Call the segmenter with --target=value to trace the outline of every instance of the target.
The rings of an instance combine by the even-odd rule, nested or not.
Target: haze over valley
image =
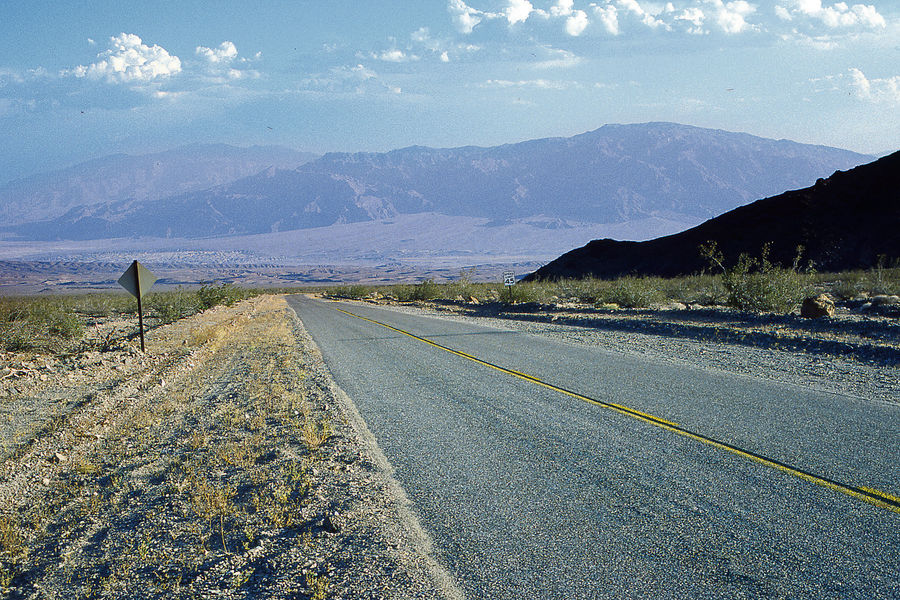
[[[9,183],[0,190],[0,214],[4,214],[0,259],[22,263],[15,268],[20,284],[40,272],[50,283],[53,263],[120,263],[133,256],[162,269],[187,270],[195,275],[171,278],[173,283],[204,277],[238,280],[260,269],[291,276],[291,281],[383,280],[456,277],[461,269],[474,269],[475,276],[492,277],[507,267],[524,273],[591,239],[647,240],[681,231],[738,206],[791,189],[803,188],[830,174],[870,161],[872,157],[839,149],[667,123],[609,125],[571,138],[550,138],[486,148],[472,147],[445,149],[411,147],[384,153],[333,153],[318,157],[273,147],[193,146],[145,156],[114,156]]]

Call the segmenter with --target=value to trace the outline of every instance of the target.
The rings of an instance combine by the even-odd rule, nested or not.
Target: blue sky
[[[0,8],[0,182],[117,152],[140,154],[190,143],[279,144],[313,152],[393,149],[414,144],[432,146],[493,145],[542,137],[574,135],[610,123],[670,121],[876,153],[900,149],[900,1],[874,0],[858,4],[828,0],[567,0],[279,1],[243,2],[182,0],[171,2],[6,0]]]

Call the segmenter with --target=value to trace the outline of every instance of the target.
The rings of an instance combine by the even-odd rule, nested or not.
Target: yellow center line
[[[782,462],[687,429],[676,423],[623,405],[598,400],[546,382],[529,374],[497,365],[469,354],[437,343],[404,330],[392,326],[339,308],[334,309],[345,314],[383,327],[447,352],[507,374],[594,405],[603,407],[697,441],[731,453],[821,486],[893,512],[900,513],[900,497],[895,496],[869,487],[848,485],[809,472]]]

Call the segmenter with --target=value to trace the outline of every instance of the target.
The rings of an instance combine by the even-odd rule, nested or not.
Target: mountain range
[[[294,168],[319,156],[276,146],[241,148],[220,144],[196,144],[162,152],[138,156],[120,154],[103,157],[65,169],[12,181],[0,187],[0,222],[9,225],[50,221],[67,213],[88,207],[96,208],[118,203],[151,203],[176,195],[200,191],[240,179],[270,167]]]
[[[642,239],[681,230],[754,200],[807,185],[824,176],[869,161],[872,157],[838,149],[668,123],[609,125],[574,137],[541,139],[487,148],[471,147],[444,149],[413,147],[382,153],[332,153],[313,160],[292,151],[268,148],[238,149],[202,146],[143,157],[114,156],[52,174],[14,182],[0,189],[0,240],[99,240],[113,238],[232,239],[231,246],[240,246],[240,236],[258,236],[275,235],[283,242],[285,232],[301,232],[354,224],[385,223],[410,215],[433,214],[444,228],[448,217],[482,229],[518,227],[521,235],[540,230],[605,227],[626,239]],[[459,249],[428,246],[435,233],[423,227],[417,231],[420,251],[433,254]],[[535,255],[544,255],[548,248],[535,246]],[[379,235],[369,226],[368,235]]]
[[[845,172],[839,171],[807,188],[788,192],[740,207],[680,233],[644,242],[631,242],[608,239],[595,240],[554,260],[526,278],[531,280],[594,277],[609,279],[627,275],[648,275],[671,277],[698,273],[710,266],[699,250],[701,245],[714,241],[722,254],[725,266],[735,265],[740,254],[759,257],[764,246],[768,246],[770,261],[786,266],[791,266],[798,249],[802,247],[801,264],[811,263],[819,271],[837,271],[871,268],[886,259],[889,263],[900,258],[900,151]]]

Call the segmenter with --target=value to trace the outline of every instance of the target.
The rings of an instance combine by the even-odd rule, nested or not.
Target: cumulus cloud
[[[878,103],[884,103],[894,105],[900,105],[900,76],[896,76],[888,78],[872,79],[867,78],[863,72],[857,68],[852,68],[849,70],[851,81],[851,87],[858,98]]]
[[[574,0],[557,0],[556,4],[551,7],[550,12],[551,15],[559,17],[560,16],[567,16],[571,14],[574,10]]]
[[[726,33],[733,34],[740,33],[748,29],[754,28],[747,21],[747,17],[756,11],[756,6],[751,4],[745,0],[734,0],[726,3],[721,0],[710,0],[716,11],[716,22]]]
[[[589,17],[585,11],[574,8],[574,0],[557,0],[556,4],[551,7],[548,16],[560,18],[565,18],[565,30],[568,35],[575,37],[581,35],[590,23]]]
[[[195,51],[197,55],[205,59],[211,63],[227,63],[232,61],[238,54],[236,46],[231,41],[223,41],[218,47],[214,49],[202,46],[198,46]]]
[[[660,28],[667,29],[671,28],[665,22],[658,18],[656,14],[643,6],[636,0],[618,0],[617,3],[622,10],[632,14],[637,17],[645,25],[653,29]],[[663,8],[669,8],[667,6]]]
[[[612,35],[617,35],[620,33],[618,19],[618,11],[616,7],[612,5],[608,5],[604,7],[598,6],[594,6],[594,12],[607,32]]]
[[[681,21],[688,25],[687,32],[693,34],[701,34],[706,33],[704,26],[706,16],[702,9],[695,7],[690,7],[685,9],[680,13],[674,17],[676,21]]]
[[[470,7],[462,0],[448,0],[448,10],[456,27],[460,33],[466,34],[470,34],[479,23],[483,20],[484,13]]]
[[[104,79],[109,82],[149,82],[180,73],[182,69],[181,61],[177,56],[171,55],[163,48],[157,45],[146,46],[138,35],[122,33],[110,39],[110,48],[98,55],[99,61],[90,65],[80,65],[71,70],[63,71],[62,74],[95,79]]]
[[[529,0],[509,0],[508,5],[504,12],[508,21],[511,25],[517,23],[526,21],[533,11],[534,7]]]
[[[817,19],[830,28],[862,26],[868,28],[883,28],[887,25],[884,17],[879,13],[874,5],[857,4],[850,6],[844,2],[837,2],[830,6],[824,6],[821,0],[791,0],[776,7],[776,14],[784,20],[791,20],[796,17]]]

